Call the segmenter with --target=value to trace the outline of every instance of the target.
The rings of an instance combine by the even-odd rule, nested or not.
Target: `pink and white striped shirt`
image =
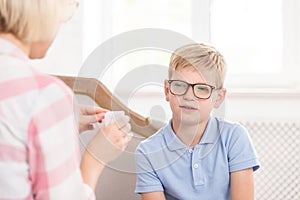
[[[73,95],[69,88],[56,78],[40,73],[30,66],[27,56],[15,46],[7,41],[0,39],[0,200],[8,200],[53,199],[58,200],[95,199],[94,193],[88,186],[83,183],[79,167],[80,157],[77,128],[78,124],[74,114],[73,103]]]

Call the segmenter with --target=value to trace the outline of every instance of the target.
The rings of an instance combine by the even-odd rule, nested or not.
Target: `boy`
[[[136,153],[137,178],[136,193],[141,194],[143,200],[172,200],[176,199],[185,200],[247,200],[254,199],[254,187],[253,172],[259,168],[257,156],[246,129],[238,124],[225,121],[211,116],[212,109],[220,107],[226,95],[226,90],[223,86],[226,71],[224,58],[215,48],[202,44],[191,44],[179,48],[172,54],[169,67],[169,79],[164,82],[165,98],[170,104],[172,112],[172,118],[168,124],[138,146]]]

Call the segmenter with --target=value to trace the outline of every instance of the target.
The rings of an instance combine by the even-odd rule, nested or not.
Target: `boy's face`
[[[211,98],[205,99],[200,99],[195,96],[192,88],[190,85],[187,91],[184,95],[176,95],[172,94],[170,90],[168,81],[166,79],[165,84],[165,96],[167,101],[169,101],[170,105],[172,111],[173,123],[177,123],[177,125],[196,125],[207,121],[213,108],[218,108],[222,102],[225,96],[226,91],[225,89],[217,90],[212,90]],[[212,77],[206,76],[200,73],[192,67],[186,67],[177,70],[173,74],[170,80],[179,80],[184,81],[190,84],[203,83],[216,87],[215,81]]]

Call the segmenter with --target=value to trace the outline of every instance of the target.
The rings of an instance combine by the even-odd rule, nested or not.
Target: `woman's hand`
[[[96,186],[98,179],[105,166],[106,165],[117,158],[125,149],[132,138],[133,137],[129,134],[131,127],[129,123],[129,117],[124,115],[124,116],[120,117],[116,122],[109,125],[101,127],[94,137],[92,139],[87,146],[82,158],[81,165],[81,169],[82,175],[84,182],[90,186],[94,191]]]
[[[101,123],[104,118],[105,113],[109,110],[104,109],[100,107],[96,107],[83,105],[79,105],[80,110],[79,121],[79,133],[81,133],[88,130],[94,130],[94,123],[98,122]]]
[[[129,122],[129,117],[125,115],[121,117],[115,122],[109,125],[101,127],[99,131],[89,143],[87,147],[87,151],[97,160],[103,164],[106,164],[114,160],[124,151],[132,137],[129,133],[131,129]]]

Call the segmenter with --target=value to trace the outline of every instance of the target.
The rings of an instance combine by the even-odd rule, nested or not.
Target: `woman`
[[[89,124],[85,127],[82,123],[90,124],[94,121],[81,122],[79,128],[74,105],[73,93],[63,83],[55,78],[39,72],[29,64],[29,59],[43,58],[53,41],[62,22],[70,18],[71,10],[77,6],[77,1],[59,0],[0,0],[0,128],[0,199],[95,199],[94,191],[98,178],[106,163],[110,162],[114,159],[124,150],[131,138],[125,133],[129,131],[129,118],[125,116],[121,118],[115,123],[101,128],[89,144],[80,161],[78,142],[78,132],[91,128]],[[86,115],[92,114],[100,123],[103,118],[104,111],[100,109],[92,111],[81,109],[81,114]]]

